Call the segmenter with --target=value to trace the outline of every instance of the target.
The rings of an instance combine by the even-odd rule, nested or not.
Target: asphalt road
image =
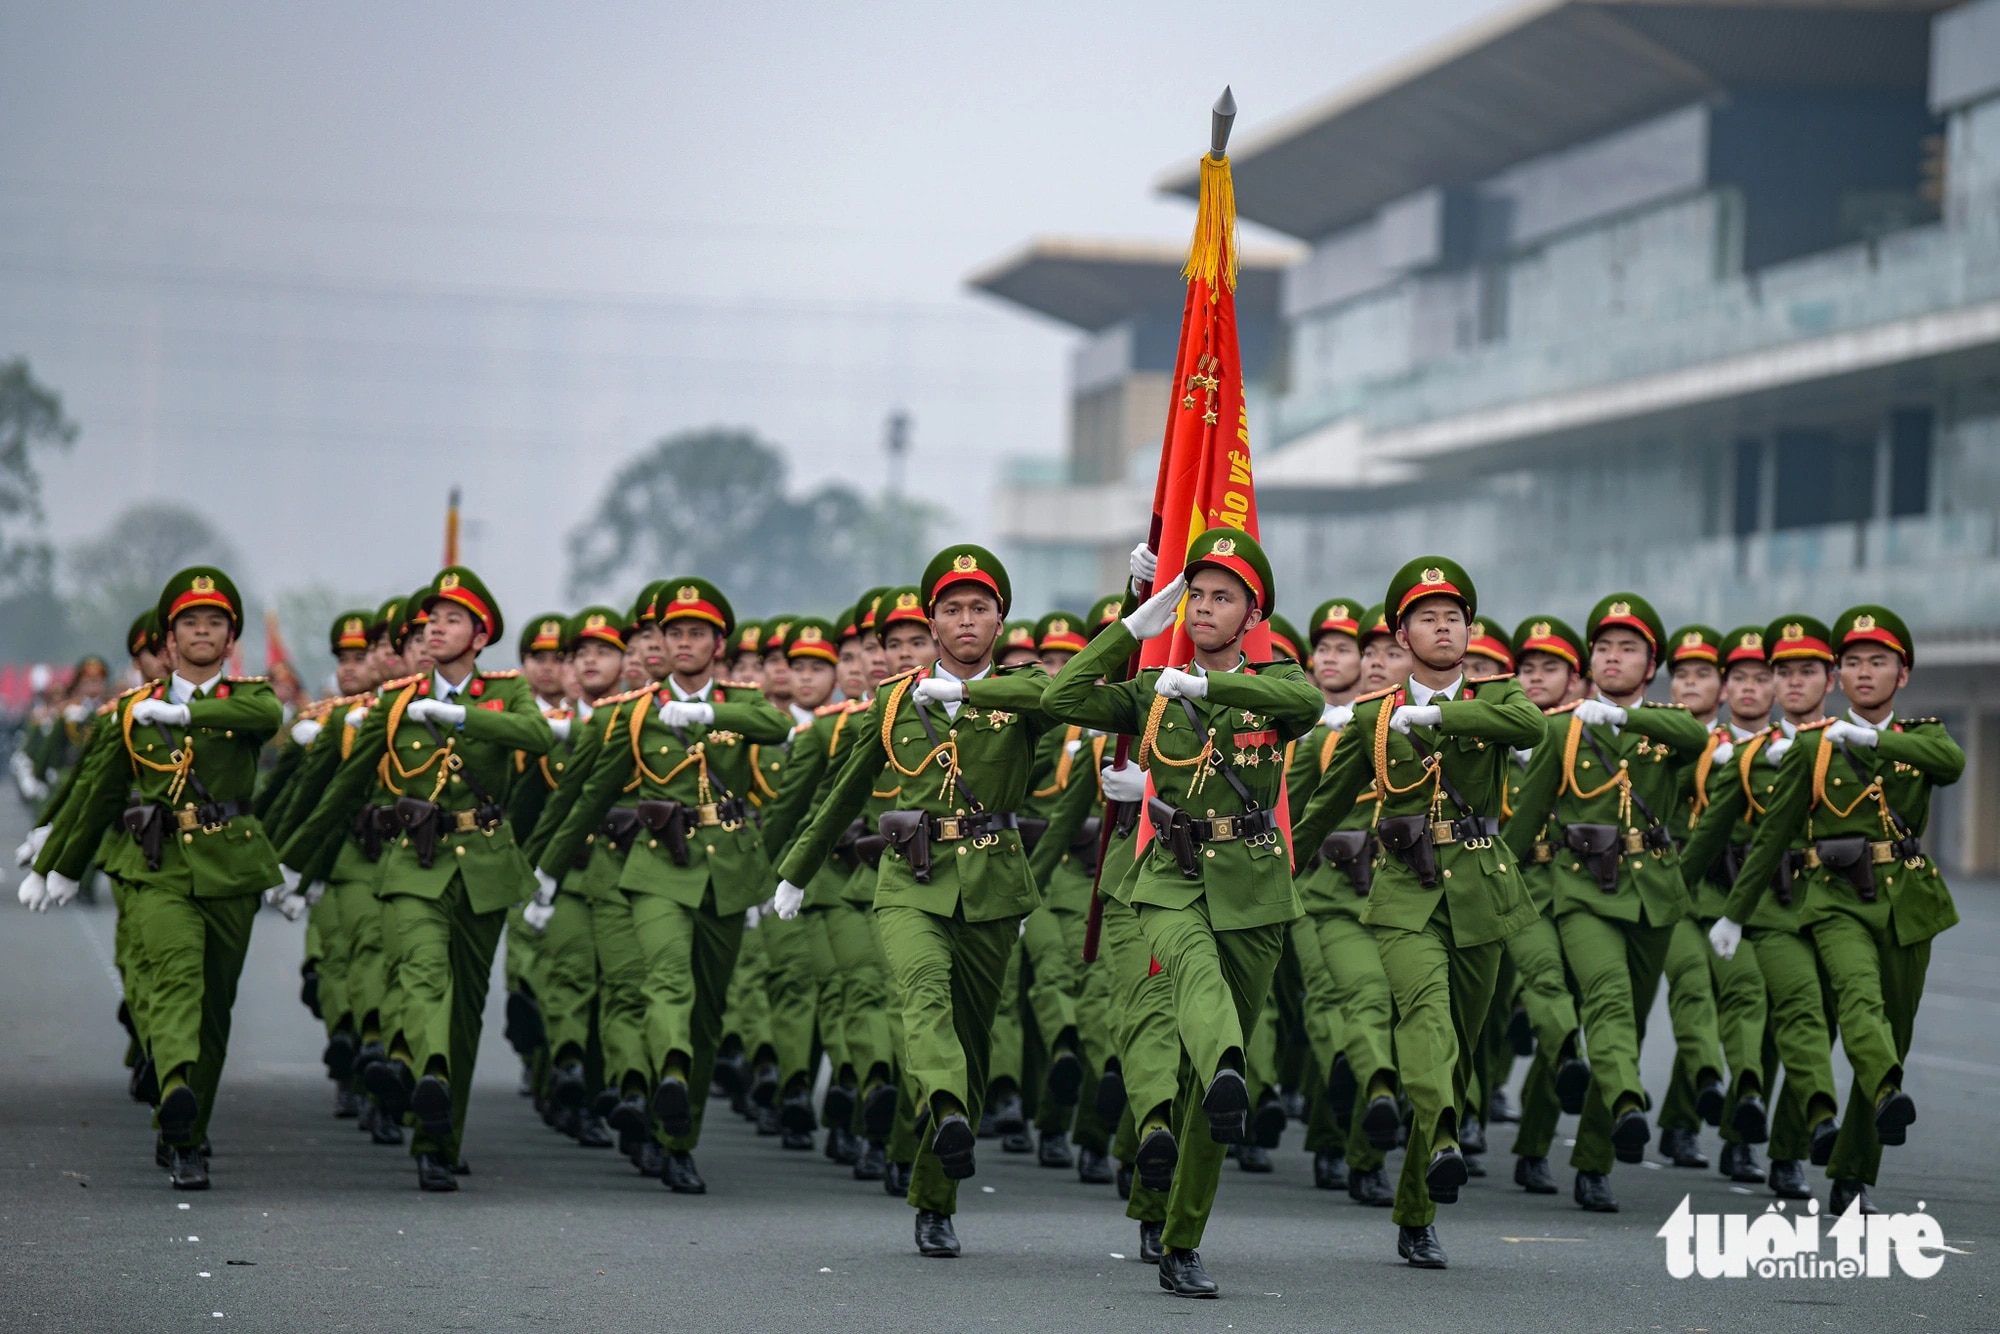
[[[1224,1293],[1219,1303],[1180,1302],[1160,1292],[1113,1191],[983,1147],[957,1226],[967,1254],[954,1262],[916,1257],[908,1207],[815,1154],[786,1154],[718,1107],[699,1158],[711,1193],[676,1198],[608,1151],[586,1151],[544,1129],[516,1092],[495,990],[466,1150],[474,1171],[456,1196],[420,1195],[406,1151],[374,1147],[332,1113],[318,1027],[296,999],[302,929],[269,912],[257,921],[213,1136],[213,1191],[177,1195],[152,1163],[147,1114],[125,1097],[108,906],[31,915],[13,906],[9,875],[0,941],[0,1329],[177,1330],[216,1325],[295,1331],[689,1327],[716,1330],[1089,1329],[1964,1330],[2000,1328],[1992,1261],[2000,1220],[1992,1180],[2000,1165],[1989,1112],[2000,1075],[2000,884],[1961,885],[1963,923],[1938,943],[1909,1079],[1923,1115],[1906,1148],[1890,1151],[1878,1202],[1902,1211],[1924,1202],[1953,1249],[1936,1277],[1793,1281],[1671,1279],[1655,1232],[1686,1194],[1696,1212],[1762,1212],[1770,1195],[1658,1162],[1614,1173],[1622,1214],[1586,1216],[1563,1197],[1529,1198],[1510,1185],[1509,1127],[1493,1128],[1492,1174],[1439,1217],[1451,1269],[1413,1272],[1397,1260],[1388,1216],[1315,1188],[1294,1126],[1270,1177],[1227,1171],[1203,1255]],[[19,808],[0,796],[0,847],[22,834]],[[1647,1053],[1649,1085],[1662,1091],[1669,1044],[1656,1040]]]

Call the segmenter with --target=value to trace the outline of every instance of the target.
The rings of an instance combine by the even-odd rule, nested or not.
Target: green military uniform
[[[1298,857],[1297,885],[1304,916],[1291,929],[1304,980],[1307,1028],[1322,1079],[1315,1095],[1307,1147],[1328,1159],[1315,1165],[1327,1188],[1346,1188],[1357,1202],[1387,1206],[1393,1197],[1384,1172],[1385,1151],[1393,1146],[1397,1125],[1378,1127],[1377,1141],[1370,1141],[1361,1120],[1369,1102],[1357,1092],[1386,1093],[1395,1088],[1391,992],[1373,936],[1364,922],[1374,859],[1373,818],[1378,796],[1371,787],[1338,822],[1335,833]],[[1296,829],[1338,748],[1352,712],[1351,704],[1325,707],[1318,723],[1294,746],[1287,772],[1287,792]],[[1361,636],[1360,605],[1353,599],[1333,598],[1315,609],[1308,633],[1312,647],[1327,635]]]
[[[1767,1082],[1781,1065],[1785,1076],[1767,1121],[1771,1160],[1767,1179],[1776,1193],[1799,1199],[1810,1195],[1801,1164],[1808,1159],[1823,1165],[1833,1150],[1837,1104],[1831,1060],[1830,1004],[1824,973],[1800,915],[1792,883],[1793,861],[1804,858],[1804,833],[1796,830],[1794,845],[1758,874],[1770,877],[1769,892],[1751,893],[1746,853],[1773,801],[1784,762],[1800,729],[1785,723],[1735,740],[1726,765],[1712,765],[1705,790],[1707,802],[1688,844],[1687,873],[1693,879],[1704,869],[1719,880],[1709,885],[1693,881],[1701,902],[1696,912],[1712,924],[1728,914],[1729,902],[1743,894],[1749,916],[1732,918],[1743,927],[1743,940],[1729,963],[1740,978],[1743,963],[1756,970],[1769,1004],[1758,1061],[1760,1078]],[[1790,615],[1760,631],[1745,629],[1730,636],[1743,649],[1760,652],[1772,663],[1801,659],[1831,662],[1830,631],[1814,618]],[[1757,1130],[1755,1108],[1745,1108],[1745,1130]]]
[[[1532,1193],[1553,1193],[1555,1189],[1546,1160],[1562,1113],[1582,1113],[1591,1070],[1583,1056],[1577,1007],[1567,981],[1561,940],[1554,916],[1556,896],[1552,869],[1558,850],[1551,818],[1532,826],[1516,816],[1535,751],[1524,747],[1509,753],[1503,837],[1516,858],[1523,882],[1536,909],[1536,918],[1506,940],[1506,952],[1519,983],[1518,997],[1535,1044],[1533,1061],[1524,1082],[1520,1118],[1514,1141],[1516,1183]],[[1559,658],[1575,672],[1583,671],[1583,639],[1559,617],[1538,616],[1525,619],[1513,633],[1513,649],[1517,661],[1532,652]]]
[[[1552,713],[1526,776],[1514,817],[1526,832],[1552,819],[1563,838],[1551,842],[1552,907],[1566,960],[1576,980],[1594,1077],[1570,1161],[1578,1172],[1575,1195],[1580,1207],[1616,1211],[1604,1178],[1614,1161],[1641,1162],[1651,1137],[1638,1063],[1646,1015],[1658,990],[1674,928],[1691,910],[1667,820],[1675,810],[1682,769],[1692,766],[1706,744],[1706,729],[1681,706],[1640,702],[1624,710],[1622,723],[1586,722],[1584,714],[1611,707],[1593,699]],[[1653,608],[1635,594],[1617,593],[1600,600],[1584,628],[1591,643],[1612,628],[1630,630],[1645,640],[1656,664],[1666,635]],[[1698,1039],[1705,1080],[1721,1083],[1711,1003],[1705,1034]]]
[[[886,764],[900,781],[894,807],[876,818],[889,844],[880,861],[874,902],[882,949],[901,1000],[908,1070],[937,1130],[919,1150],[907,1197],[917,1210],[919,1235],[929,1226],[947,1235],[960,1181],[973,1170],[972,1135],[986,1086],[989,1044],[1003,976],[1022,919],[1039,899],[1017,828],[1016,812],[1028,794],[1036,744],[1051,724],[1039,705],[1046,674],[1033,665],[965,681],[957,703],[920,703],[918,672],[886,679],[858,726],[853,748],[832,789],[778,866],[784,881],[809,893],[836,843],[880,788]],[[981,585],[996,597],[1003,616],[1010,595],[1006,571],[989,551],[966,544],[941,552],[927,567],[922,585],[924,610],[957,585]]]
[[[1197,1250],[1213,1206],[1225,1144],[1243,1141],[1250,1104],[1244,1073],[1249,1035],[1266,998],[1290,924],[1301,912],[1278,816],[1286,744],[1309,730],[1320,716],[1322,699],[1295,662],[1282,661],[1205,674],[1201,696],[1171,698],[1159,689],[1164,669],[1147,669],[1131,680],[1107,682],[1141,646],[1124,621],[1107,628],[1062,669],[1044,699],[1054,717],[1095,729],[1141,737],[1137,758],[1160,805],[1148,807],[1154,834],[1171,806],[1182,860],[1157,835],[1139,852],[1129,894],[1146,946],[1170,980],[1184,1059],[1178,1106],[1136,1107],[1142,1129],[1142,1168],[1152,1141],[1162,1157],[1177,1158],[1163,1234],[1162,1282],[1173,1253]],[[1275,601],[1274,585],[1263,550],[1242,530],[1212,527],[1190,544],[1187,573],[1215,566],[1241,580],[1257,608],[1268,613]],[[1243,784],[1246,802],[1226,774]]]
[[[1935,718],[1886,719],[1873,725],[1852,714],[1829,724],[1801,728],[1779,771],[1763,823],[1752,837],[1741,877],[1724,910],[1736,922],[1753,918],[1765,872],[1796,846],[1802,855],[1791,892],[1836,998],[1842,1039],[1854,1075],[1847,1113],[1827,1163],[1836,1213],[1858,1199],[1868,1209],[1864,1187],[1877,1181],[1882,1146],[1902,1144],[1915,1117],[1914,1103],[1901,1085],[1933,938],[1959,921],[1948,887],[1922,845],[1933,789],[1958,781],[1966,756]],[[1836,654],[1880,644],[1896,654],[1906,668],[1913,662],[1913,640],[1900,618],[1883,606],[1865,605],[1849,609],[1835,623],[1831,639]]]
[[[410,1085],[420,1185],[427,1189],[457,1189],[449,1167],[458,1161],[490,970],[507,912],[533,889],[530,867],[504,814],[516,776],[515,751],[536,757],[548,754],[554,736],[519,672],[474,672],[455,685],[437,673],[385,683],[357,733],[352,751],[287,847],[318,848],[352,824],[379,784],[395,795],[394,816],[402,831],[384,846],[377,894],[382,902],[383,929],[402,991],[400,1030],[390,1037],[388,1065],[396,1078]],[[474,573],[456,565],[442,570],[417,603],[427,612],[443,601],[463,606],[490,641],[504,631],[498,606]],[[409,710],[425,704],[463,712],[413,720]]]
[[[627,799],[638,822],[622,870],[605,897],[604,920],[620,922],[640,962],[606,960],[605,967],[638,977],[644,1039],[636,1049],[625,1044],[614,1063],[607,1019],[606,1066],[621,1088],[612,1123],[625,1130],[648,1114],[668,1156],[668,1185],[691,1194],[704,1188],[692,1163],[720,1041],[726,993],[743,936],[745,912],[769,897],[771,874],[745,795],[755,783],[750,747],[783,742],[791,725],[754,687],[711,678],[691,693],[672,680],[646,697],[625,697],[616,705],[580,793],[542,857],[544,871],[567,864],[590,831],[611,832],[607,820]],[[693,577],[664,581],[657,598],[659,621],[689,620],[712,626],[724,644],[735,623],[728,602],[712,584]]]
[[[1356,798],[1371,785],[1378,794],[1374,823],[1385,850],[1376,855],[1364,921],[1372,930],[1397,1009],[1396,1050],[1399,1083],[1415,1113],[1393,1213],[1405,1257],[1442,1267],[1444,1257],[1430,1231],[1437,1201],[1453,1202],[1466,1173],[1456,1145],[1458,1109],[1467,1103],[1477,1036],[1490,1004],[1504,939],[1536,918],[1513,855],[1497,839],[1508,751],[1539,742],[1543,718],[1510,676],[1464,685],[1449,696],[1428,691],[1441,722],[1394,728],[1396,711],[1418,693],[1416,681],[1362,698],[1295,834],[1304,846],[1314,846],[1352,811]],[[1406,565],[1391,583],[1384,611],[1391,628],[1425,599],[1443,597],[1459,602],[1469,619],[1476,608],[1476,590],[1462,568],[1442,557],[1423,557]],[[1390,836],[1412,845],[1407,857],[1386,850]],[[1424,864],[1426,846],[1435,858],[1435,877]]]
[[[36,870],[76,879],[83,873],[103,831],[124,808],[128,827],[144,822],[113,870],[126,884],[140,952],[150,979],[145,1032],[162,1089],[157,1124],[169,1148],[175,1185],[206,1188],[208,1178],[199,1156],[226,1055],[233,1001],[260,895],[280,881],[276,857],[252,806],[259,752],[281,723],[283,710],[267,681],[217,675],[197,685],[178,674],[118,700],[116,744],[97,747],[104,757],[71,798],[75,836],[45,845]],[[241,602],[230,578],[211,567],[190,567],[169,579],[159,601],[158,620],[170,635],[178,618],[209,608],[228,616],[232,634],[241,627]]]

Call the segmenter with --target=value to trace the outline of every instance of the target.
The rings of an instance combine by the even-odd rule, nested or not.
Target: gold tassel
[[[1182,272],[1184,280],[1202,279],[1208,285],[1211,301],[1219,301],[1220,292],[1219,277],[1233,293],[1238,284],[1239,264],[1233,180],[1227,155],[1220,160],[1205,154],[1200,161],[1199,200],[1196,224],[1187,259]]]

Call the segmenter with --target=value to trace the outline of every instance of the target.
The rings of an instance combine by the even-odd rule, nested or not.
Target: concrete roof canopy
[[[1187,289],[1181,275],[1187,247],[1180,243],[1043,237],[968,277],[968,285],[1087,332],[1097,332],[1140,314],[1180,315]],[[1241,317],[1276,316],[1280,271],[1298,256],[1285,250],[1244,248],[1236,300]]]

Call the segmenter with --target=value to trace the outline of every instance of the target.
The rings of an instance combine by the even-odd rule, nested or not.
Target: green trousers
[[[1794,931],[1749,928],[1745,940],[1751,944],[1769,996],[1770,1010],[1767,1025],[1766,1072],[1783,1067],[1783,1081],[1771,1117],[1770,1158],[1786,1162],[1809,1158],[1811,1127],[1837,1111],[1825,978],[1811,938]]]
[[[456,874],[437,900],[396,894],[383,897],[385,934],[395,942],[398,971],[403,991],[402,1036],[412,1058],[412,1071],[419,1077],[442,1070],[452,1092],[453,1130],[447,1143],[434,1140],[419,1128],[412,1137],[412,1154],[437,1153],[454,1160],[459,1156],[494,958],[506,920],[506,910],[478,913],[469,908],[463,876]]]
[[[934,1126],[946,1099],[959,1104],[976,1127],[989,1076],[990,1044],[1005,974],[1019,934],[1018,918],[968,924],[961,916],[943,917],[905,906],[889,905],[876,908],[881,942],[901,1002],[909,1073],[919,1102],[932,1108]],[[926,1136],[919,1147],[907,1199],[914,1208],[948,1214],[955,1213],[958,1182],[946,1178]]]
[[[198,1102],[198,1117],[187,1144],[199,1144],[205,1138],[226,1056],[234,1001],[253,922],[261,901],[256,894],[217,898],[196,898],[150,887],[128,895],[137,918],[139,961],[150,977],[146,1034],[155,1065],[162,1078],[182,1068]]]
[[[670,1151],[690,1151],[699,1143],[713,1070],[721,1042],[728,989],[745,933],[743,914],[716,915],[712,887],[699,908],[690,908],[658,894],[628,894],[633,932],[644,959],[644,1038],[649,1088],[672,1063],[685,1064],[692,1105],[692,1127],[686,1136],[660,1138]]]
[[[1026,1066],[1026,1035],[1022,1018],[1022,948],[1017,940],[1011,944],[1001,978],[1001,989],[997,998],[987,1065],[986,1089],[995,1098],[1009,1092],[1025,1095],[1024,1081]]]
[[[1885,1085],[1900,1087],[1932,950],[1929,940],[1906,946],[1896,942],[1893,922],[1886,913],[1873,923],[1853,914],[1839,914],[1818,922],[1812,938],[1836,996],[1841,1040],[1854,1073],[1847,1108],[1827,1172],[1832,1180],[1876,1183],[1882,1150],[1874,1122],[1876,1094]]]
[[[591,933],[599,964],[598,995],[599,1035],[603,1051],[606,1083],[628,1092],[650,1092],[651,1067],[645,1039],[645,1004],[646,958],[633,928],[631,899],[615,891],[607,896],[590,898]]]
[[[1705,1076],[1721,1077],[1727,1067],[1721,1045],[1713,976],[1708,961],[1714,953],[1698,920],[1687,916],[1672,926],[1663,966],[1670,1023],[1676,1046],[1676,1065],[1684,1065],[1694,1072],[1697,1089]],[[1646,1015],[1640,1013],[1640,1025],[1643,1033]],[[1692,1123],[1682,1128],[1696,1129]]]
[[[1519,981],[1519,999],[1535,1037],[1536,1051],[1524,1083],[1513,1153],[1525,1157],[1547,1157],[1558,1125],[1560,1102],[1555,1090],[1555,1075],[1568,1049],[1572,1055],[1578,1050],[1579,1021],[1575,1001],[1568,984],[1560,936],[1554,920],[1544,913],[1503,943]]]
[[[1384,1165],[1386,1154],[1372,1146],[1359,1129],[1367,1098],[1355,1096],[1346,1124],[1338,1126],[1338,1143],[1328,1138],[1327,1127],[1333,1124],[1330,1108],[1322,1124],[1316,1107],[1328,1101],[1324,1084],[1332,1072],[1334,1055],[1344,1055],[1362,1094],[1378,1076],[1394,1077],[1395,1062],[1392,1045],[1393,1011],[1390,987],[1373,932],[1355,917],[1340,913],[1314,913],[1292,924],[1293,945],[1303,974],[1309,1036],[1323,1032],[1325,1045],[1315,1048],[1321,1079],[1315,1093],[1317,1135],[1310,1126],[1308,1149],[1343,1153],[1352,1167],[1365,1172]]]
[[[727,999],[724,1040],[741,1049],[752,1063],[777,1062],[772,1039],[771,1008],[767,985],[770,966],[769,936],[764,929],[779,921],[774,917],[763,917],[755,929],[746,929],[743,933],[736,970],[731,976]]]
[[[1070,958],[1075,959],[1081,984],[1076,1003],[1080,1053],[1087,1073],[1071,1134],[1080,1147],[1108,1153],[1116,1124],[1102,1122],[1097,1111],[1098,1085],[1107,1069],[1122,1068],[1114,1023],[1115,970],[1097,963],[1083,964],[1082,955],[1088,931],[1088,913],[1059,913]],[[1102,957],[1100,930],[1099,962]]]
[[[771,1040],[777,1056],[781,1092],[787,1096],[812,1083],[811,1060],[815,1053],[815,1036],[820,1028],[819,1006],[822,988],[834,969],[832,951],[821,919],[823,910],[805,909],[791,922],[772,916],[761,922],[758,933],[764,937],[769,965],[765,979]]]
[[[581,1060],[589,1049],[592,1017],[597,1001],[598,963],[591,902],[574,893],[559,893],[552,904],[552,915],[535,948],[537,971],[534,988],[541,1010],[550,1056],[557,1061]]]
[[[1610,1173],[1616,1159],[1610,1138],[1617,1106],[1626,1101],[1646,1102],[1639,1066],[1645,1015],[1657,993],[1674,927],[1622,922],[1582,909],[1567,912],[1556,921],[1565,957],[1578,985],[1582,1023],[1592,1065],[1592,1081],[1569,1164],[1579,1171]]]
[[[1200,1102],[1209,1083],[1225,1067],[1243,1070],[1249,1035],[1267,998],[1289,926],[1283,923],[1221,932],[1212,927],[1205,897],[1182,910],[1143,905],[1137,910],[1146,945],[1169,979],[1182,1052],[1175,1133],[1180,1149],[1163,1232],[1163,1245],[1188,1250],[1199,1247],[1213,1206],[1226,1149],[1211,1137]]]
[[[338,1029],[354,1029],[348,994],[347,977],[351,953],[339,898],[328,889],[308,912],[306,962],[317,971],[320,1017],[329,1036]]]
[[[1111,1017],[1127,1094],[1127,1108],[1113,1150],[1129,1165],[1137,1145],[1136,1128],[1161,1108],[1170,1120],[1179,1085],[1181,1054],[1172,983],[1163,970],[1157,968],[1136,909],[1109,897],[1103,897],[1098,964],[1111,969],[1114,1011]],[[1168,1216],[1169,1193],[1150,1190],[1134,1179],[1127,1205],[1127,1217],[1138,1221],[1164,1223]]]
[[[140,892],[116,877],[107,876],[117,913],[114,935],[114,963],[120,975],[124,1001],[142,1054],[148,1043],[151,986],[150,969],[144,965],[138,912],[134,901]]]
[[[1732,958],[1724,960],[1709,947],[1705,936],[1714,919],[1692,919],[1686,924],[1700,935],[1716,1004],[1717,1027],[1728,1077],[1730,1107],[1753,1091],[1761,1094],[1766,1087],[1763,1061],[1769,1002],[1754,942],[1745,937]],[[1678,1052],[1659,1118],[1660,1126],[1693,1129],[1699,1124],[1695,1108],[1697,1073],[1685,1055]],[[1726,1144],[1743,1142],[1726,1111],[1719,1135]]]
[[[901,994],[883,942],[880,918],[871,906],[867,911],[870,930],[887,995],[890,1038],[898,1087],[898,1098],[892,1131],[884,1151],[892,1162],[913,1165],[920,1150],[915,1125],[916,1108],[922,1096],[909,1066],[906,1032],[904,1028]]]
[[[1419,930],[1380,928],[1373,930],[1398,1017],[1394,1033],[1400,1084],[1414,1112],[1391,1217],[1400,1225],[1423,1226],[1434,1222],[1436,1206],[1429,1196],[1426,1178],[1433,1146],[1456,1135],[1456,1111],[1466,1103],[1476,1058],[1478,1033],[1488,1011],[1503,949],[1501,942],[1459,947],[1452,940],[1447,899],[1441,897],[1432,918]]]
[[[824,925],[841,989],[842,1041],[852,1076],[862,1088],[892,1077],[897,1063],[891,1027],[892,1009],[886,971],[875,939],[871,910],[846,901],[825,911]]]
[[[383,933],[383,907],[375,892],[375,879],[368,878],[330,881],[324,899],[338,899],[348,953],[345,974],[348,1007],[364,1040],[393,1031],[400,1013],[386,1013],[390,988],[389,960]]]

